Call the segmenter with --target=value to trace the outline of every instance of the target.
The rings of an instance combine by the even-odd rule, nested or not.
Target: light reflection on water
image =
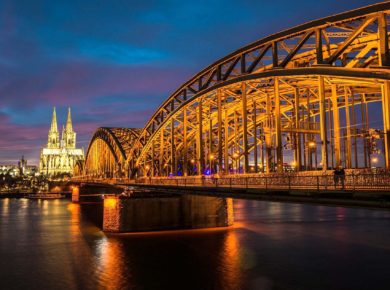
[[[24,199],[0,199],[0,280],[2,289],[201,289],[386,289],[390,280],[387,274],[390,264],[390,212],[347,208],[255,201],[236,200],[234,204],[235,212],[235,226],[225,229],[213,229],[189,231],[172,231],[148,234],[127,234],[107,235],[83,216],[80,206],[64,200],[46,201],[35,201]]]

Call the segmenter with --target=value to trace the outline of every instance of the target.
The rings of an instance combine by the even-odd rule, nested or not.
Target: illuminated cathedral
[[[76,134],[73,130],[72,125],[71,112],[69,107],[66,125],[62,130],[61,140],[57,126],[56,111],[54,107],[52,117],[51,126],[48,135],[48,140],[47,147],[41,150],[39,170],[40,173],[45,175],[52,176],[62,174],[73,174],[73,169],[77,161],[84,160],[84,150],[82,149],[76,148]]]

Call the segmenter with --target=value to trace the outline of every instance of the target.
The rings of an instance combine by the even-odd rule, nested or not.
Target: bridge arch
[[[138,138],[139,130],[132,128],[115,128],[101,127],[96,130],[89,144],[85,160],[84,166],[80,166],[86,176],[98,178],[111,178],[115,177],[119,178],[128,176],[128,171],[127,156],[135,140]]]
[[[158,109],[147,123],[126,158],[133,172],[140,176],[190,175],[208,173],[240,173],[284,171],[286,153],[297,170],[323,169],[340,164],[348,168],[370,167],[370,156],[379,150],[373,147],[372,138],[383,138],[385,167],[390,168],[389,140],[390,122],[389,95],[390,81],[389,26],[390,2],[384,2],[310,22],[272,35],[242,48],[217,61],[197,74],[177,89]],[[382,113],[382,123],[375,128],[368,126],[369,105],[375,102],[380,103],[378,108]],[[363,158],[356,157],[359,147],[365,149]],[[379,133],[370,129],[381,129]],[[360,121],[356,120],[358,112]]]

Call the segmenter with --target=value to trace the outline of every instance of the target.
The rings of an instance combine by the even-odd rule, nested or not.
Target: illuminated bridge
[[[78,175],[100,178],[129,178],[177,176],[259,174],[281,173],[287,171],[321,171],[338,166],[358,170],[375,167],[390,168],[390,66],[389,39],[390,6],[389,1],[306,23],[269,36],[239,49],[208,66],[182,85],[164,101],[149,120],[143,129],[109,128],[98,128],[89,145],[85,163],[77,166]]]

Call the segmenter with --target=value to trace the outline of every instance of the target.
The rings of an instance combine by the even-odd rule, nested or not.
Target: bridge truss
[[[81,163],[76,167],[75,174],[81,175],[81,172],[86,175],[101,178],[123,177],[130,175],[125,171],[129,168],[126,165],[127,155],[130,150],[132,145],[138,137],[139,133],[139,129],[129,128],[111,128],[103,127],[96,130],[90,142],[86,156],[85,165],[83,169]]]
[[[313,21],[272,35],[233,52],[201,71],[175,91],[158,109],[140,132],[132,139],[124,153],[117,151],[115,143],[99,138],[112,148],[105,151],[98,147],[88,149],[97,156],[86,160],[86,173],[91,166],[96,169],[97,160],[106,154],[114,156],[116,164],[125,164],[128,177],[182,175],[221,174],[267,172],[284,172],[287,159],[291,168],[298,171],[321,169],[342,165],[347,168],[371,167],[372,156],[378,153],[377,143],[383,139],[384,167],[390,169],[390,63],[389,42],[390,2],[388,1],[337,15]],[[381,125],[371,129],[369,120],[382,114]],[[92,138],[90,147],[95,146]],[[374,116],[369,113],[376,109]]]

